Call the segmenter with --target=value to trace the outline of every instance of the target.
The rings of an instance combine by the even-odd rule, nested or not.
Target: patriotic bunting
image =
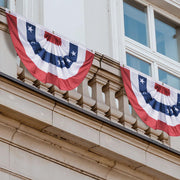
[[[44,28],[33,24],[27,21],[23,18],[18,16],[11,13],[6,12],[7,19],[9,30],[13,44],[18,55],[25,66],[32,75],[39,80],[44,83],[50,83],[55,85],[63,90],[70,90],[76,88],[83,80],[87,74],[91,66],[94,56],[92,52],[81,46],[78,46],[59,36],[53,34],[48,31]]]
[[[154,129],[158,129],[166,132],[171,136],[180,136],[180,92],[174,89],[169,87],[155,82],[149,77],[131,68],[127,67],[121,66],[121,73],[124,85],[128,98],[132,106],[142,121],[150,127]]]

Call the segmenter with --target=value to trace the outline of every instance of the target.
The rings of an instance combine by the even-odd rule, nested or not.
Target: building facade
[[[180,91],[180,2],[176,0],[84,0],[6,0],[0,0],[0,6],[5,7],[22,15],[34,22],[43,25],[76,42],[96,51],[92,66],[88,74],[79,87],[70,91],[63,91],[50,84],[43,84],[32,76],[26,69],[18,57],[11,41],[7,24],[5,10],[0,7],[0,112],[0,179],[5,180],[31,179],[36,180],[62,179],[67,180],[85,179],[114,180],[175,180],[180,179],[180,137],[170,137],[165,132],[153,129],[144,124],[132,108],[126,95],[121,77],[119,63],[127,65],[150,76],[155,80],[166,84]]]

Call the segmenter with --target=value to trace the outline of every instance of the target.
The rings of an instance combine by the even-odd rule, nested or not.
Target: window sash
[[[126,55],[127,65],[135,69],[140,71],[145,74],[151,76],[151,64],[148,63],[134,56],[129,54],[128,52]]]
[[[175,88],[180,90],[180,78],[177,77],[159,68],[158,70],[159,74],[159,80],[164,83]]]
[[[147,8],[144,6],[140,4],[130,0],[124,0],[123,7],[124,5],[124,19],[125,35],[130,38],[146,46],[149,46],[148,23],[147,12]],[[139,28],[140,27],[142,28]]]
[[[178,40],[180,37],[180,28],[175,28],[178,26],[170,20],[155,12],[155,24],[156,40],[157,52],[158,52],[178,62],[180,61],[180,52],[177,51],[180,51],[180,40]],[[178,48],[179,46],[179,50]]]

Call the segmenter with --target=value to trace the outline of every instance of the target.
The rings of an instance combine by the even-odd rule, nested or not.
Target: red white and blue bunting
[[[11,13],[7,12],[7,19],[10,35],[16,51],[21,60],[25,66],[32,75],[39,80],[44,83],[50,83],[55,85],[63,90],[70,90],[76,88],[83,80],[87,74],[91,66],[94,57],[93,53],[82,46],[71,43],[70,41],[59,36],[53,34],[43,27],[35,25],[27,21],[23,18]]]
[[[131,104],[134,109],[143,122],[153,129],[158,129],[166,132],[171,136],[180,136],[180,91],[176,90],[165,85],[161,85],[152,80],[152,78],[145,75],[129,67],[120,66],[121,73],[126,93]]]

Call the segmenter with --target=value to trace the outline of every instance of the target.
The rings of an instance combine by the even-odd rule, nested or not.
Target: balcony
[[[84,80],[78,88],[71,91],[63,91],[50,84],[43,84],[31,75],[20,61],[17,56],[13,47],[9,34],[4,10],[0,8],[0,58],[1,80],[0,84],[1,96],[1,115],[14,119],[21,123],[58,139],[64,139],[88,149],[89,151],[97,153],[112,159],[122,160],[125,157],[136,163],[132,166],[139,167],[139,171],[147,171],[147,166],[151,169],[148,173],[152,174],[156,171],[152,165],[147,164],[144,154],[157,151],[154,156],[160,156],[160,159],[164,159],[170,154],[174,154],[172,159],[173,163],[178,163],[177,158],[180,154],[177,150],[171,148],[169,137],[166,133],[159,130],[154,130],[143,123],[132,108],[129,102],[123,86],[120,71],[119,62],[96,51],[92,67]],[[178,169],[175,167],[172,172],[166,171],[167,177],[171,176],[178,177],[177,170],[174,176],[174,171]],[[161,167],[158,167],[157,177],[163,176]],[[161,155],[162,151],[168,155]],[[142,152],[142,159],[138,159]],[[122,157],[117,157],[118,153]],[[140,162],[144,166],[139,166]],[[118,150],[118,144],[121,150]]]

